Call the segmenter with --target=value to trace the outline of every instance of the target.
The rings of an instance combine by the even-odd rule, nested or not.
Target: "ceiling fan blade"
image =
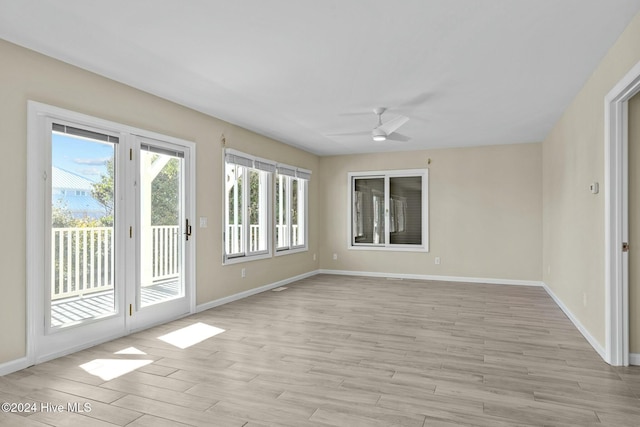
[[[393,133],[387,136],[387,140],[394,141],[404,142],[408,142],[411,138],[405,135],[394,132]]]
[[[398,116],[384,123],[376,128],[382,131],[387,135],[389,135],[406,123],[410,119],[405,116]]]

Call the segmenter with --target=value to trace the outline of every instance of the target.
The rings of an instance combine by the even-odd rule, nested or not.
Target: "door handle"
[[[192,232],[192,228],[190,224],[189,223],[189,219],[186,219],[186,221],[185,234],[187,242],[189,240],[189,236],[191,236]]]

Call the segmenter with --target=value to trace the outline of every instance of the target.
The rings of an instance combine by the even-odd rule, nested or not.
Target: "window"
[[[350,236],[349,249],[374,249],[428,251],[428,169],[406,170],[349,173],[350,197],[349,210],[350,224]]]
[[[281,253],[288,250],[306,249],[307,245],[307,190],[310,171],[305,170],[285,165],[278,165],[276,178],[275,217],[276,250]]]
[[[272,174],[275,170],[275,163],[260,159],[228,149],[225,154],[225,221],[224,225],[225,255],[225,261],[235,258],[245,258],[254,256],[270,254],[270,234],[269,217],[271,178]]]

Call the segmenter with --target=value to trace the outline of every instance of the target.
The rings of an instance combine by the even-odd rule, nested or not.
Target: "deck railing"
[[[227,254],[237,254],[243,252],[244,232],[244,227],[241,225],[228,224],[227,227]],[[261,229],[260,225],[250,225],[250,237],[249,241],[250,247],[250,252],[258,252],[260,249],[261,237]],[[288,246],[286,238],[290,237],[285,234],[288,229],[286,225],[276,225],[277,235],[277,248]],[[292,234],[293,243],[298,244],[300,240],[298,225],[292,225]]]
[[[152,282],[174,278],[178,277],[179,273],[181,255],[179,251],[179,246],[180,238],[178,226],[152,226],[153,245],[152,252]]]
[[[227,240],[227,254],[237,254],[243,252],[244,232],[244,226],[231,224],[227,226],[227,232],[229,237]],[[260,244],[260,225],[250,225],[250,251],[255,252],[259,250]]]
[[[53,300],[97,292],[112,289],[115,277],[114,264],[114,246],[113,227],[85,227],[81,228],[52,228],[51,273],[52,277],[51,290],[51,299]],[[180,240],[178,226],[152,226],[153,243],[152,248],[152,282],[179,277],[180,258],[179,245]]]

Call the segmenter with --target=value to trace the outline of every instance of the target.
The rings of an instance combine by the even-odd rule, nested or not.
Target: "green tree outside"
[[[152,182],[151,225],[157,226],[164,225],[178,225],[179,213],[180,180],[179,171],[180,161],[173,157],[164,167]],[[106,165],[107,172],[101,176],[101,180],[93,184],[92,195],[105,209],[105,214],[100,220],[101,226],[113,226],[114,192],[114,168],[113,159],[110,159]],[[152,161],[156,159],[157,154]]]

